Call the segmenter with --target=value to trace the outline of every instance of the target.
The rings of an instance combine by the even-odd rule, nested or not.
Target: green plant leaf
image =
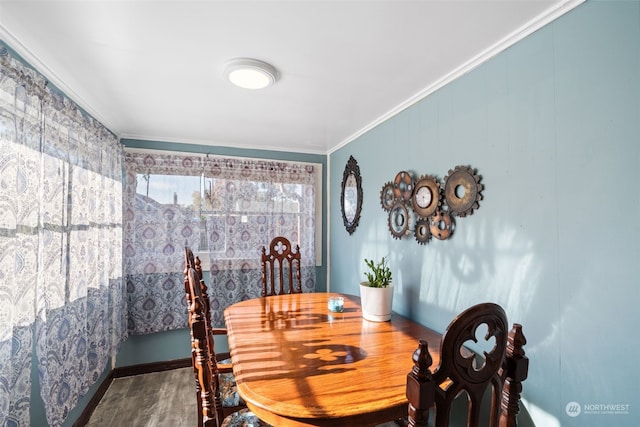
[[[366,259],[365,257],[364,261],[370,271],[365,272],[370,287],[386,287],[390,285],[392,278],[392,274],[386,262],[385,256],[377,264],[372,260]]]

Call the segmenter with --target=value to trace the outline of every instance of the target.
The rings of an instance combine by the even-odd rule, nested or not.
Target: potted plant
[[[361,304],[363,317],[367,320],[374,321],[389,321],[391,317],[393,295],[392,274],[384,256],[380,261],[376,263],[372,260],[364,259],[365,263],[370,270],[364,273],[368,280],[361,282],[360,287]]]

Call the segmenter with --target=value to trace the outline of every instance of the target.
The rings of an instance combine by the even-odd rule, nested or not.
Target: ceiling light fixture
[[[277,70],[271,65],[265,62],[259,60],[248,58],[237,58],[226,61],[224,73],[225,78],[235,85],[242,88],[249,89],[263,89],[275,83],[278,77]]]

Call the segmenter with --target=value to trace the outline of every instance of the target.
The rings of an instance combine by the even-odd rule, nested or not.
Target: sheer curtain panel
[[[115,136],[59,92],[50,88],[42,76],[13,57],[5,46],[0,45],[0,426],[30,426],[31,388],[39,390],[49,426],[60,426],[78,401],[99,378],[125,336],[122,267],[122,191],[123,151]],[[39,384],[31,384],[32,361],[36,361]]]
[[[312,164],[198,155],[131,151],[126,153],[125,218],[125,273],[128,303],[128,327],[131,334],[142,334],[187,327],[186,308],[183,284],[183,247],[188,245],[199,255],[210,275],[209,295],[212,308],[212,321],[215,326],[223,326],[222,311],[229,305],[238,301],[259,296],[261,287],[260,248],[267,245],[278,234],[287,237],[294,245],[299,243],[302,254],[303,292],[315,291],[315,227],[316,167]]]

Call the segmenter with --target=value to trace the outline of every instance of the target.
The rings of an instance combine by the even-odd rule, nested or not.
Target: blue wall
[[[640,262],[640,179],[636,174],[640,168],[640,3],[636,1],[594,1],[585,3],[495,57],[330,155],[330,238],[329,287],[333,291],[357,294],[365,269],[363,258],[389,256],[396,286],[394,309],[442,332],[456,313],[475,303],[494,300],[506,309],[510,322],[522,323],[528,343],[525,349],[530,360],[529,378],[524,384],[525,407],[538,427],[571,426],[640,426],[640,371],[636,355],[640,350],[637,338]],[[383,184],[393,180],[398,171],[408,170],[417,175],[434,174],[442,179],[456,164],[476,167],[485,187],[480,207],[472,216],[458,219],[453,238],[421,246],[412,238],[392,239],[379,198]],[[358,161],[363,180],[364,204],[359,227],[351,237],[342,226],[339,202],[342,173],[350,154]],[[578,402],[581,414],[569,417],[566,406]],[[611,404],[626,413],[604,414],[602,405]]]

